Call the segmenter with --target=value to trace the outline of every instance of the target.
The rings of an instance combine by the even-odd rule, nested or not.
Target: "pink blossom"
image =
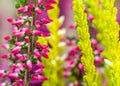
[[[18,12],[21,13],[25,12],[29,9],[28,8],[27,6],[23,6],[25,7],[18,8]]]
[[[36,9],[35,7],[35,12],[38,14],[42,14],[42,11],[37,7]]]
[[[71,29],[75,29],[76,27],[76,23],[74,23],[70,25],[69,28]]]
[[[43,33],[42,32],[38,30],[34,30],[33,33],[34,35],[39,36]]]
[[[34,74],[32,74],[32,80],[38,80],[38,75]]]
[[[29,37],[27,35],[24,40],[26,43],[29,43],[30,41]]]
[[[46,6],[46,10],[50,10],[54,8],[54,7],[50,5],[46,5],[45,8]]]
[[[68,77],[72,74],[71,73],[70,71],[66,71],[63,73],[63,77],[67,78]]]
[[[14,70],[18,67],[17,66],[16,64],[12,64],[11,69]]]
[[[40,21],[36,21],[35,24],[36,27],[39,28],[40,28]]]
[[[5,59],[9,58],[9,54],[4,54],[0,57],[4,59]]]
[[[38,42],[35,43],[36,47],[40,47],[42,45]]]
[[[18,77],[18,73],[8,73],[8,77],[13,79],[17,79]]]
[[[48,3],[52,4],[56,4],[57,3],[56,0],[49,0]]]
[[[35,49],[34,52],[34,56],[38,58],[39,56],[40,58],[40,54],[41,55],[39,50],[37,49]]]
[[[0,70],[0,77],[3,77],[4,75],[5,70],[4,72],[4,70]]]
[[[24,44],[24,42],[15,42],[16,47],[17,46],[20,46]]]
[[[23,24],[24,20],[20,20],[13,22],[13,25],[20,26]]]
[[[19,60],[24,61],[26,59],[24,55],[20,54],[17,54],[15,55]]]
[[[51,22],[52,22],[52,20],[48,18],[43,18],[42,20],[43,24],[47,24]]]
[[[38,79],[40,82],[44,82],[44,81],[48,80],[45,76],[41,75],[38,75]]]
[[[84,71],[84,67],[83,64],[79,63],[78,66],[79,70]]]
[[[29,59],[27,62],[27,66],[29,70],[32,70],[32,63]]]
[[[8,41],[11,40],[11,36],[5,36],[4,39]]]
[[[35,7],[31,4],[29,4],[28,7],[29,10],[33,10],[34,8]]]
[[[35,71],[35,72],[39,74],[41,74],[43,72],[43,68],[40,68]]]
[[[27,28],[25,31],[25,32],[28,36],[31,32],[30,29]]]
[[[37,66],[41,67],[39,68],[44,68],[44,64],[42,62],[38,61],[37,62]]]
[[[10,48],[9,44],[2,44],[1,47],[5,49],[9,49]]]
[[[90,15],[88,17],[88,21],[93,21],[95,19],[94,16]]]
[[[42,0],[38,0],[38,4],[42,5],[40,4],[42,4]]]
[[[13,49],[12,49],[11,53],[14,54],[19,53],[21,49],[22,48],[18,46],[16,47]]]
[[[50,33],[42,32],[42,34],[41,35],[45,37],[49,37],[50,35]]]
[[[13,23],[15,20],[13,18],[9,18],[6,20],[10,23]]]
[[[24,33],[26,32],[18,32],[13,35],[16,37],[20,37],[24,36]]]
[[[41,55],[46,58],[49,58],[47,54],[45,52],[41,52]]]

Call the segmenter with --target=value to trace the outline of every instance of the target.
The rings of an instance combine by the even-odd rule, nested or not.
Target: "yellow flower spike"
[[[63,60],[58,58],[61,58],[59,57],[63,50],[61,46],[60,45],[60,40],[62,36],[62,35],[59,29],[60,29],[61,24],[62,25],[64,18],[62,15],[59,19],[59,11],[58,4],[59,0],[55,0],[57,1],[57,4],[51,5],[55,8],[53,9],[48,11],[48,14],[49,18],[53,20],[51,23],[47,24],[47,27],[51,34],[51,36],[46,40],[42,39],[42,41],[40,36],[38,39],[38,40],[40,43],[44,43],[49,42],[50,46],[51,46],[50,51],[48,54],[49,58],[50,59],[45,60],[47,59],[42,58],[42,60],[45,65],[44,75],[48,77],[48,80],[43,83],[42,86],[65,86],[64,81],[62,79],[62,68]]]
[[[85,6],[83,4],[82,0],[74,0],[74,8],[73,6],[74,14],[75,14],[74,18],[77,24],[77,27],[78,35],[80,39],[80,40],[78,44],[81,50],[83,56],[82,57],[82,63],[84,64],[85,72],[84,80],[85,86],[97,86],[97,76],[98,78],[94,64],[94,58],[93,51],[91,47],[90,37],[89,30],[87,22],[87,16],[84,12]]]
[[[120,86],[120,50],[119,33],[119,29],[120,31],[119,25],[116,20],[116,17],[117,9],[118,8],[114,7],[114,4],[115,0],[91,0],[91,4],[89,1],[90,0],[85,0],[85,3],[88,5],[89,9],[88,9],[91,14],[95,17],[95,21],[94,19],[93,23],[98,31],[99,31],[99,33],[97,37],[101,42],[105,48],[104,52],[101,54],[106,58],[111,62],[113,63],[111,64],[110,64],[107,70],[108,80],[108,86]],[[100,4],[97,3],[100,1]]]

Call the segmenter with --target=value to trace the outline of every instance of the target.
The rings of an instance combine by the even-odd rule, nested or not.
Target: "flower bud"
[[[2,44],[2,46],[1,47],[5,49],[9,49],[10,48],[9,44]]]
[[[35,24],[36,27],[39,28],[40,28],[40,21],[36,21]]]
[[[27,6],[23,6],[25,7],[18,8],[18,12],[21,13],[25,12],[29,9],[28,8]]]
[[[17,79],[18,77],[18,73],[8,73],[8,77],[13,79]]]
[[[11,40],[11,36],[5,36],[4,39],[8,41]]]
[[[27,62],[27,66],[29,70],[32,70],[32,63],[29,59]]]
[[[0,77],[3,77],[4,75],[5,70],[4,72],[4,70],[0,70]]]
[[[4,59],[5,59],[9,58],[9,54],[4,54],[0,57]]]
[[[34,35],[39,36],[43,33],[42,32],[38,30],[34,30],[33,33]]]
[[[36,9],[35,7],[35,12],[38,14],[42,14],[42,11],[37,7]]]
[[[19,53],[21,49],[22,48],[18,46],[16,47],[13,49],[12,49],[11,53],[14,54]]]

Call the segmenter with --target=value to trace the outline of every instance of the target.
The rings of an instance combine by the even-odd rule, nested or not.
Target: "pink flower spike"
[[[11,36],[5,36],[4,39],[8,41],[11,40]]]
[[[94,16],[90,15],[88,17],[88,21],[93,21],[95,19]]]
[[[22,48],[18,46],[14,48],[11,52],[13,54],[19,53],[21,49]]]
[[[36,27],[39,28],[40,28],[40,21],[36,21],[35,24]]]
[[[15,20],[13,18],[9,18],[6,20],[10,23],[13,23]]]
[[[42,20],[43,24],[47,24],[51,22],[52,22],[52,20],[48,18],[43,18]]]
[[[36,9],[35,7],[35,12],[38,14],[42,14],[42,11],[37,7]]]
[[[21,13],[25,12],[29,9],[28,8],[27,6],[23,6],[25,7],[18,8],[18,12]]]
[[[5,59],[9,58],[9,54],[4,54],[0,57],[4,59]]]
[[[4,75],[5,70],[4,72],[4,70],[0,70],[0,77],[3,77]]]
[[[42,4],[42,0],[38,0],[38,4],[42,5],[40,4]]]
[[[8,77],[13,79],[17,79],[18,77],[18,73],[8,73]]]
[[[39,36],[43,33],[42,32],[38,30],[34,30],[33,33],[34,35]]]
[[[48,80],[45,76],[41,75],[38,75],[38,79],[40,82],[44,82],[44,81]]]
[[[5,49],[9,49],[10,48],[9,44],[2,44],[1,47]]]
[[[32,70],[32,63],[29,59],[27,62],[27,66],[29,70]]]

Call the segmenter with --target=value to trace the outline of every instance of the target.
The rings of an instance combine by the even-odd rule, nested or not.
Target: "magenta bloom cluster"
[[[4,70],[0,70],[0,78],[4,77],[8,77],[10,80],[10,84],[13,86],[29,86],[29,82],[33,80],[36,80],[42,83],[43,82],[48,79],[42,73],[44,69],[44,65],[42,62],[41,58],[48,58],[49,47],[50,46],[41,44],[38,42],[36,42],[38,36],[46,37],[50,36],[50,33],[41,31],[39,29],[41,26],[49,23],[53,21],[52,20],[48,18],[44,18],[44,17],[38,20],[36,20],[36,16],[39,15],[40,15],[45,11],[52,9],[53,9],[52,4],[56,4],[55,0],[33,0],[35,1],[31,3],[29,2],[28,1],[26,5],[21,7],[17,9],[20,16],[19,15],[16,19],[10,18],[7,19],[9,23],[11,23],[13,26],[12,31],[12,35],[8,35],[3,38],[7,41],[9,42],[6,44],[2,44],[2,48],[6,49],[10,52],[6,54],[4,54],[0,57],[4,59],[9,59],[10,69],[9,71]],[[34,69],[34,65],[36,67],[37,65],[37,69]]]

